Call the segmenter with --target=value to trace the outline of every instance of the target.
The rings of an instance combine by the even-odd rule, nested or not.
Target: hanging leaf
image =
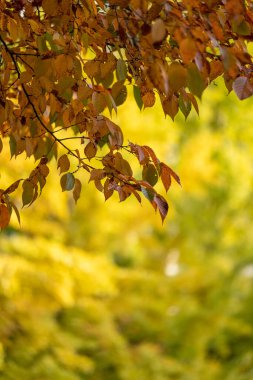
[[[73,189],[75,184],[75,179],[73,174],[69,172],[70,173],[65,173],[61,178],[60,182],[62,190],[63,191],[69,191]]]
[[[143,106],[143,103],[140,90],[139,87],[135,86],[133,86],[134,96],[136,103],[141,111],[142,108]]]
[[[10,221],[10,216],[11,216],[9,211],[8,209],[4,204],[0,204],[0,228],[3,229],[1,228],[6,228],[8,225]]]
[[[149,91],[144,95],[142,97],[142,101],[145,109],[147,107],[152,107],[155,103],[155,93],[153,91]]]
[[[147,181],[150,185],[154,186],[157,183],[158,179],[158,174],[156,169],[154,165],[152,164],[148,164],[150,165],[144,166],[143,170],[142,175],[143,180]]]
[[[64,172],[68,171],[70,167],[70,162],[68,157],[67,154],[63,154],[58,160],[57,168],[60,168],[60,174],[62,174]]]
[[[238,77],[233,83],[233,88],[236,94],[240,100],[243,100],[249,97],[253,94],[253,86],[252,84],[247,77],[240,76],[242,77]]]
[[[179,176],[168,166],[164,163],[162,163],[160,164],[161,172],[161,177],[164,176],[164,180],[166,181],[165,177],[169,176],[173,177],[173,178],[181,187],[181,182]],[[166,191],[167,191],[166,187],[164,184]],[[163,178],[162,179],[163,181]]]
[[[96,156],[97,150],[97,149],[96,145],[92,142],[90,141],[86,146],[84,150],[84,153],[85,155],[89,160]]]
[[[187,72],[187,85],[190,91],[199,98],[201,98],[203,92],[206,86],[203,78],[197,67],[194,63],[190,63],[192,64],[189,64]]]
[[[125,81],[125,80],[127,76],[127,70],[128,72],[127,67],[125,61],[121,59],[120,58],[117,62],[116,70],[116,74],[118,81]]]
[[[23,189],[22,197],[23,207],[31,203],[33,199],[34,193],[34,187],[33,183],[29,180],[25,180],[22,185]]]
[[[19,210],[18,212],[18,209],[14,203],[11,203],[11,207],[12,207],[16,215],[17,219],[19,223],[20,226],[21,223]]]
[[[162,220],[162,223],[167,215],[169,207],[168,204],[164,198],[160,195],[156,194],[154,197],[154,202],[157,206]]]
[[[20,183],[21,179],[16,181],[4,191],[3,194],[9,194],[14,192],[18,187]]]
[[[166,164],[161,163],[160,167],[161,169],[160,173],[161,179],[163,183],[164,187],[166,191],[166,193],[169,189],[171,185],[171,174],[169,169]]]
[[[80,198],[81,188],[82,190],[82,185],[79,179],[75,178],[74,188],[73,193],[73,197],[76,204],[78,202],[76,201]]]
[[[187,86],[186,85],[187,77],[187,72],[185,68],[181,64],[177,62],[173,62],[169,67],[168,70],[168,74],[169,86],[172,92],[176,92],[183,87]]]

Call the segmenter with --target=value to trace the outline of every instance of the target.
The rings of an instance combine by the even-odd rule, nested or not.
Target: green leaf
[[[10,150],[11,156],[12,158],[15,154],[16,156],[16,152],[17,146],[16,140],[13,135],[11,135],[9,141]]]
[[[125,62],[123,61],[125,60],[119,59],[117,62],[116,73],[117,79],[120,81],[125,81],[126,77],[127,77],[127,67]]]
[[[142,175],[143,180],[147,181],[150,185],[154,186],[157,183],[158,179],[158,174],[156,169],[154,165],[152,164],[147,165],[149,166],[144,166],[143,170]]]
[[[143,186],[141,186],[141,191],[144,196],[151,202],[153,201],[155,194],[155,192],[150,189],[147,188]]]
[[[139,87],[135,86],[133,86],[134,97],[137,104],[140,110],[141,110],[143,106],[143,102],[141,97],[141,93]]]
[[[71,173],[65,173],[61,178],[60,182],[62,189],[62,191],[69,191],[73,189],[75,184],[75,179],[73,174]]]
[[[187,99],[183,99],[185,98],[180,94],[179,99],[179,107],[181,111],[185,117],[186,120],[191,110],[192,104],[191,106],[191,102]]]
[[[188,67],[187,74],[187,85],[192,94],[196,95],[199,98],[201,98],[203,92],[206,86],[203,78],[197,67],[194,63],[190,63]]]
[[[27,180],[26,179],[23,183],[23,191],[22,196],[23,208],[26,205],[30,204],[32,202],[34,194],[34,186],[31,181]]]

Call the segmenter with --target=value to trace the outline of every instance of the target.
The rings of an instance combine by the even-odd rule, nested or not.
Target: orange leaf
[[[182,40],[179,45],[180,51],[181,56],[184,63],[189,63],[193,60],[195,56],[197,51],[195,43],[193,39],[189,38],[186,38]]]

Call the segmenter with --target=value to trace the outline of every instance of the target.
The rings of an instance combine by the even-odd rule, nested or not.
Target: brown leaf
[[[105,201],[111,197],[114,191],[114,189],[113,184],[109,178],[107,178],[104,184],[104,191],[103,191],[104,193]]]
[[[18,187],[20,183],[21,179],[16,181],[4,191],[3,194],[9,194],[14,192]]]
[[[183,62],[187,64],[191,62],[194,58],[196,54],[197,50],[196,45],[193,39],[191,38],[186,38],[181,41],[179,46],[180,52]]]
[[[240,76],[242,77],[238,77],[233,83],[233,88],[236,94],[240,100],[243,100],[249,97],[253,94],[253,87],[252,83],[250,83],[249,79],[246,77]]]
[[[164,187],[166,191],[166,193],[169,189],[171,185],[171,174],[169,169],[166,164],[161,163],[160,168],[161,166],[161,179],[163,183]]]
[[[70,166],[70,162],[68,157],[67,154],[63,154],[58,160],[57,169],[60,168],[60,174],[69,170]]]
[[[75,178],[74,190],[73,191],[73,197],[76,204],[78,202],[76,201],[80,198],[81,188],[82,190],[82,185],[79,179]]]
[[[9,211],[7,207],[3,204],[0,204],[0,227],[1,229],[7,227],[9,224],[10,220],[10,216],[11,216]]]
[[[159,18],[155,20],[155,21],[152,25],[151,30],[152,42],[153,44],[161,41],[165,38],[166,34],[166,29],[164,21],[161,19]]]
[[[95,157],[97,152],[97,148],[95,144],[94,143],[90,141],[86,146],[84,150],[84,153],[86,157],[90,160],[91,158]]]
[[[104,178],[106,174],[105,173],[103,169],[93,169],[90,174],[90,177],[89,182],[92,181],[96,180],[100,180]]]
[[[186,86],[187,76],[187,72],[185,68],[179,63],[177,62],[173,62],[169,67],[168,71],[168,75],[169,85],[172,92],[176,92],[181,88]]]
[[[144,108],[148,107],[152,107],[155,103],[155,95],[154,91],[151,91],[147,92],[144,96],[143,94],[142,99],[144,107]]]

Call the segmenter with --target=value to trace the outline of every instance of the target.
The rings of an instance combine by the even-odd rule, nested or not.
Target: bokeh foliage
[[[203,99],[200,119],[192,115],[186,123],[179,115],[175,124],[165,119],[160,109],[139,113],[134,102],[130,99],[119,115],[120,123],[125,123],[128,133],[142,144],[151,143],[162,158],[173,163],[182,180],[182,190],[175,185],[171,191],[169,218],[163,227],[151,207],[137,207],[134,200],[129,199],[123,204],[119,204],[117,197],[105,203],[102,197],[94,192],[92,186],[87,186],[78,206],[74,207],[73,200],[63,192],[52,174],[47,190],[36,205],[22,212],[21,229],[14,220],[9,228],[1,232],[0,240],[0,380],[7,380],[112,380],[175,380],[251,380],[253,376],[253,282],[252,191],[252,166],[253,144],[251,122],[253,114],[250,100],[239,103],[233,95],[226,96],[226,92],[220,84],[210,88]],[[1,157],[1,182],[15,180],[24,170]],[[52,172],[57,170],[52,162]],[[134,123],[129,123],[129,114]]]

